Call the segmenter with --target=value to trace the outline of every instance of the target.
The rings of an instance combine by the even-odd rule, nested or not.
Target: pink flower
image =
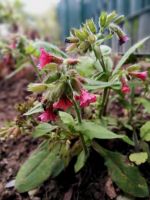
[[[130,72],[130,75],[140,79],[144,81],[146,80],[148,76],[148,72],[146,71],[142,72]]]
[[[41,48],[40,51],[41,52],[39,60],[39,68],[41,69],[46,65],[52,62],[55,63],[60,64],[64,61],[63,60],[62,58],[59,58],[53,55],[48,53],[49,52],[46,52],[44,48]]]
[[[8,46],[12,49],[16,49],[17,45],[14,41],[13,43]]]
[[[58,101],[53,104],[53,108],[56,109],[60,109],[64,111],[66,110],[73,105],[71,101],[66,97],[64,98],[62,98]]]
[[[44,122],[55,121],[57,116],[54,114],[53,109],[51,106],[50,108],[46,109],[38,118],[40,121]]]
[[[47,53],[44,49],[45,48],[41,48],[40,51],[41,52],[39,60],[39,68],[41,69],[46,65],[52,62],[53,60],[53,59],[52,55]]]
[[[126,94],[130,93],[130,89],[128,85],[124,85],[124,87],[123,85],[121,89],[122,93]]]
[[[90,106],[88,105],[91,103],[97,102],[96,101],[96,96],[93,94],[87,93],[89,92],[85,90],[81,90],[80,96],[76,96],[76,100],[79,100],[81,108],[82,107]]]
[[[126,78],[122,78],[121,80],[122,86],[121,90],[123,94],[127,94],[130,93],[130,89],[128,85],[126,80],[124,79]]]
[[[119,44],[121,45],[125,43],[129,40],[129,37],[126,35],[120,35],[119,38]]]

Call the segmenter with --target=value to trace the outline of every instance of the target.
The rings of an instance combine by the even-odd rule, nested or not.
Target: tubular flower
[[[53,111],[53,109],[54,108],[50,107],[44,111],[38,118],[40,121],[44,122],[55,121],[57,116],[55,114]]]
[[[85,107],[89,106],[90,103],[92,103],[96,102],[96,96],[93,94],[87,93],[89,92],[85,90],[81,90],[80,96],[76,96],[76,100],[79,100],[80,104],[81,107]]]
[[[126,78],[122,78],[121,80],[122,86],[121,90],[123,94],[127,94],[130,93],[130,89],[125,79]]]
[[[40,70],[41,69],[46,65],[52,62],[54,63],[61,64],[63,61],[63,59],[56,57],[51,54],[50,54],[47,52],[46,52],[44,48],[41,48],[40,51],[39,66]]]
[[[119,44],[121,45],[125,43],[129,40],[129,37],[126,35],[123,35],[119,36]]]
[[[53,104],[53,108],[55,109],[59,109],[65,111],[70,107],[73,105],[71,101],[66,97],[62,98],[58,101]]]
[[[130,75],[140,79],[144,81],[146,80],[148,76],[148,72],[146,71],[142,72],[131,72],[129,73]]]
[[[113,32],[118,36],[119,40],[119,44],[121,45],[125,43],[129,40],[129,38],[119,26],[113,23],[111,23],[110,26],[110,28],[112,31]]]

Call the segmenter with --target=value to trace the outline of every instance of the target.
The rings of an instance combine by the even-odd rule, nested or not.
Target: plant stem
[[[76,101],[74,98],[73,94],[73,90],[72,86],[70,82],[70,81],[69,79],[68,84],[71,90],[72,94],[72,99],[76,113],[77,114],[78,122],[80,125],[82,123],[82,119],[80,110]],[[79,135],[80,133],[80,138],[82,143],[83,149],[85,153],[86,156],[88,154],[88,152],[84,138],[82,134],[80,132]]]
[[[135,113],[134,105],[135,107],[134,102],[135,93],[135,89],[134,85],[132,85],[131,96],[131,109],[128,123],[131,124],[132,128],[133,126],[133,139],[135,146],[135,151],[139,151],[139,143],[137,134],[135,128],[133,120],[133,117]]]
[[[31,63],[34,68],[35,71],[40,82],[41,80],[42,82],[42,78],[41,75],[40,75],[36,65],[35,64],[31,56],[29,55],[28,55],[30,63]]]
[[[109,97],[110,89],[109,88],[105,88],[104,90],[103,97],[101,105],[101,108],[99,112],[99,118],[101,119],[103,115],[104,117],[106,114],[107,106]]]
[[[102,67],[104,72],[106,72],[106,69],[103,57],[100,47],[99,48],[99,54],[100,54],[98,57],[97,53],[98,53],[94,47],[93,49],[96,59],[98,59],[99,62]]]
[[[103,115],[107,114],[106,113],[106,111],[109,95],[109,89],[107,88],[105,88],[103,93],[103,97],[101,105],[101,108],[99,112],[99,118],[101,119]],[[94,47],[93,49],[95,56],[98,60],[103,69],[103,70],[106,74],[107,71],[104,60],[102,52],[100,46],[98,50],[97,51]],[[108,82],[108,77],[107,80]],[[99,56],[98,54],[99,52]]]

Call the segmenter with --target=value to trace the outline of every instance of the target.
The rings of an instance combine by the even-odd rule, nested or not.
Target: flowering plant
[[[39,78],[38,82],[29,84],[28,90],[36,94],[35,100],[29,106],[30,109],[23,114],[26,120],[32,115],[34,115],[34,129],[32,133],[33,137],[37,138],[42,137],[43,141],[38,148],[23,165],[19,171],[16,180],[16,188],[21,192],[29,191],[37,187],[41,184],[49,177],[55,177],[61,173],[69,164],[72,159],[77,158],[74,167],[76,173],[80,171],[86,163],[92,147],[96,151],[105,159],[109,174],[118,187],[126,193],[136,197],[145,197],[149,195],[148,187],[145,179],[141,175],[137,166],[136,166],[149,160],[148,155],[148,150],[144,147],[147,145],[146,141],[149,141],[149,122],[142,126],[140,136],[142,143],[137,138],[136,127],[134,119],[137,111],[126,104],[131,99],[132,107],[135,102],[135,85],[134,81],[141,80],[145,89],[146,94],[148,90],[148,71],[141,72],[139,64],[128,66],[124,69],[123,65],[131,54],[146,41],[150,38],[148,37],[142,40],[128,50],[115,67],[111,58],[111,49],[107,46],[102,44],[106,41],[109,40],[115,35],[118,37],[120,45],[128,41],[128,37],[118,25],[124,20],[124,16],[119,16],[114,12],[108,14],[103,12],[99,19],[99,28],[98,30],[93,20],[87,20],[80,29],[72,29],[70,35],[65,41],[69,44],[66,49],[68,55],[57,49],[54,51],[49,50],[49,46],[46,42],[39,45],[30,44],[27,51],[31,53],[39,52],[38,76]],[[114,94],[117,94],[117,99],[122,105],[126,106],[129,116],[129,121],[125,124],[126,117],[119,121],[119,119],[114,122],[116,127],[113,126],[111,111],[111,105]],[[103,147],[103,143],[99,144],[99,141],[116,139],[125,142],[130,154],[129,159],[120,153],[111,151]],[[122,126],[132,132],[132,136],[126,134],[126,132],[121,133]],[[138,100],[142,104],[143,99]],[[72,57],[71,54],[79,56]]]

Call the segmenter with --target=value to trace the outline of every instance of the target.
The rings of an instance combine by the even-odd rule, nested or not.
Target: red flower
[[[130,93],[130,89],[128,85],[126,80],[124,79],[126,78],[123,78],[121,79],[122,87],[121,89],[122,93],[126,94]]]
[[[148,72],[146,71],[142,72],[130,72],[130,75],[140,79],[144,81],[146,80],[148,76]]]
[[[53,60],[53,58],[51,54],[47,53],[44,49],[45,48],[41,48],[40,51],[41,52],[39,60],[39,66],[41,70],[45,65],[46,65],[52,62]]]
[[[53,55],[48,53],[49,52],[46,52],[44,48],[41,48],[40,51],[41,52],[39,60],[39,68],[41,69],[46,65],[52,62],[54,63],[61,64],[63,61],[64,60]]]
[[[82,107],[90,106],[88,105],[91,103],[97,102],[96,101],[96,96],[93,94],[87,93],[89,92],[85,90],[81,90],[81,92],[80,96],[76,96],[76,100],[79,100],[81,108]]]
[[[57,116],[54,114],[53,109],[54,108],[50,107],[44,111],[38,118],[40,121],[44,122],[55,121]]]
[[[60,109],[64,111],[66,110],[73,105],[71,101],[66,97],[64,98],[62,98],[58,101],[53,104],[53,108],[56,109]]]
[[[126,35],[120,35],[119,38],[119,44],[121,45],[125,43],[129,40],[129,37]]]

